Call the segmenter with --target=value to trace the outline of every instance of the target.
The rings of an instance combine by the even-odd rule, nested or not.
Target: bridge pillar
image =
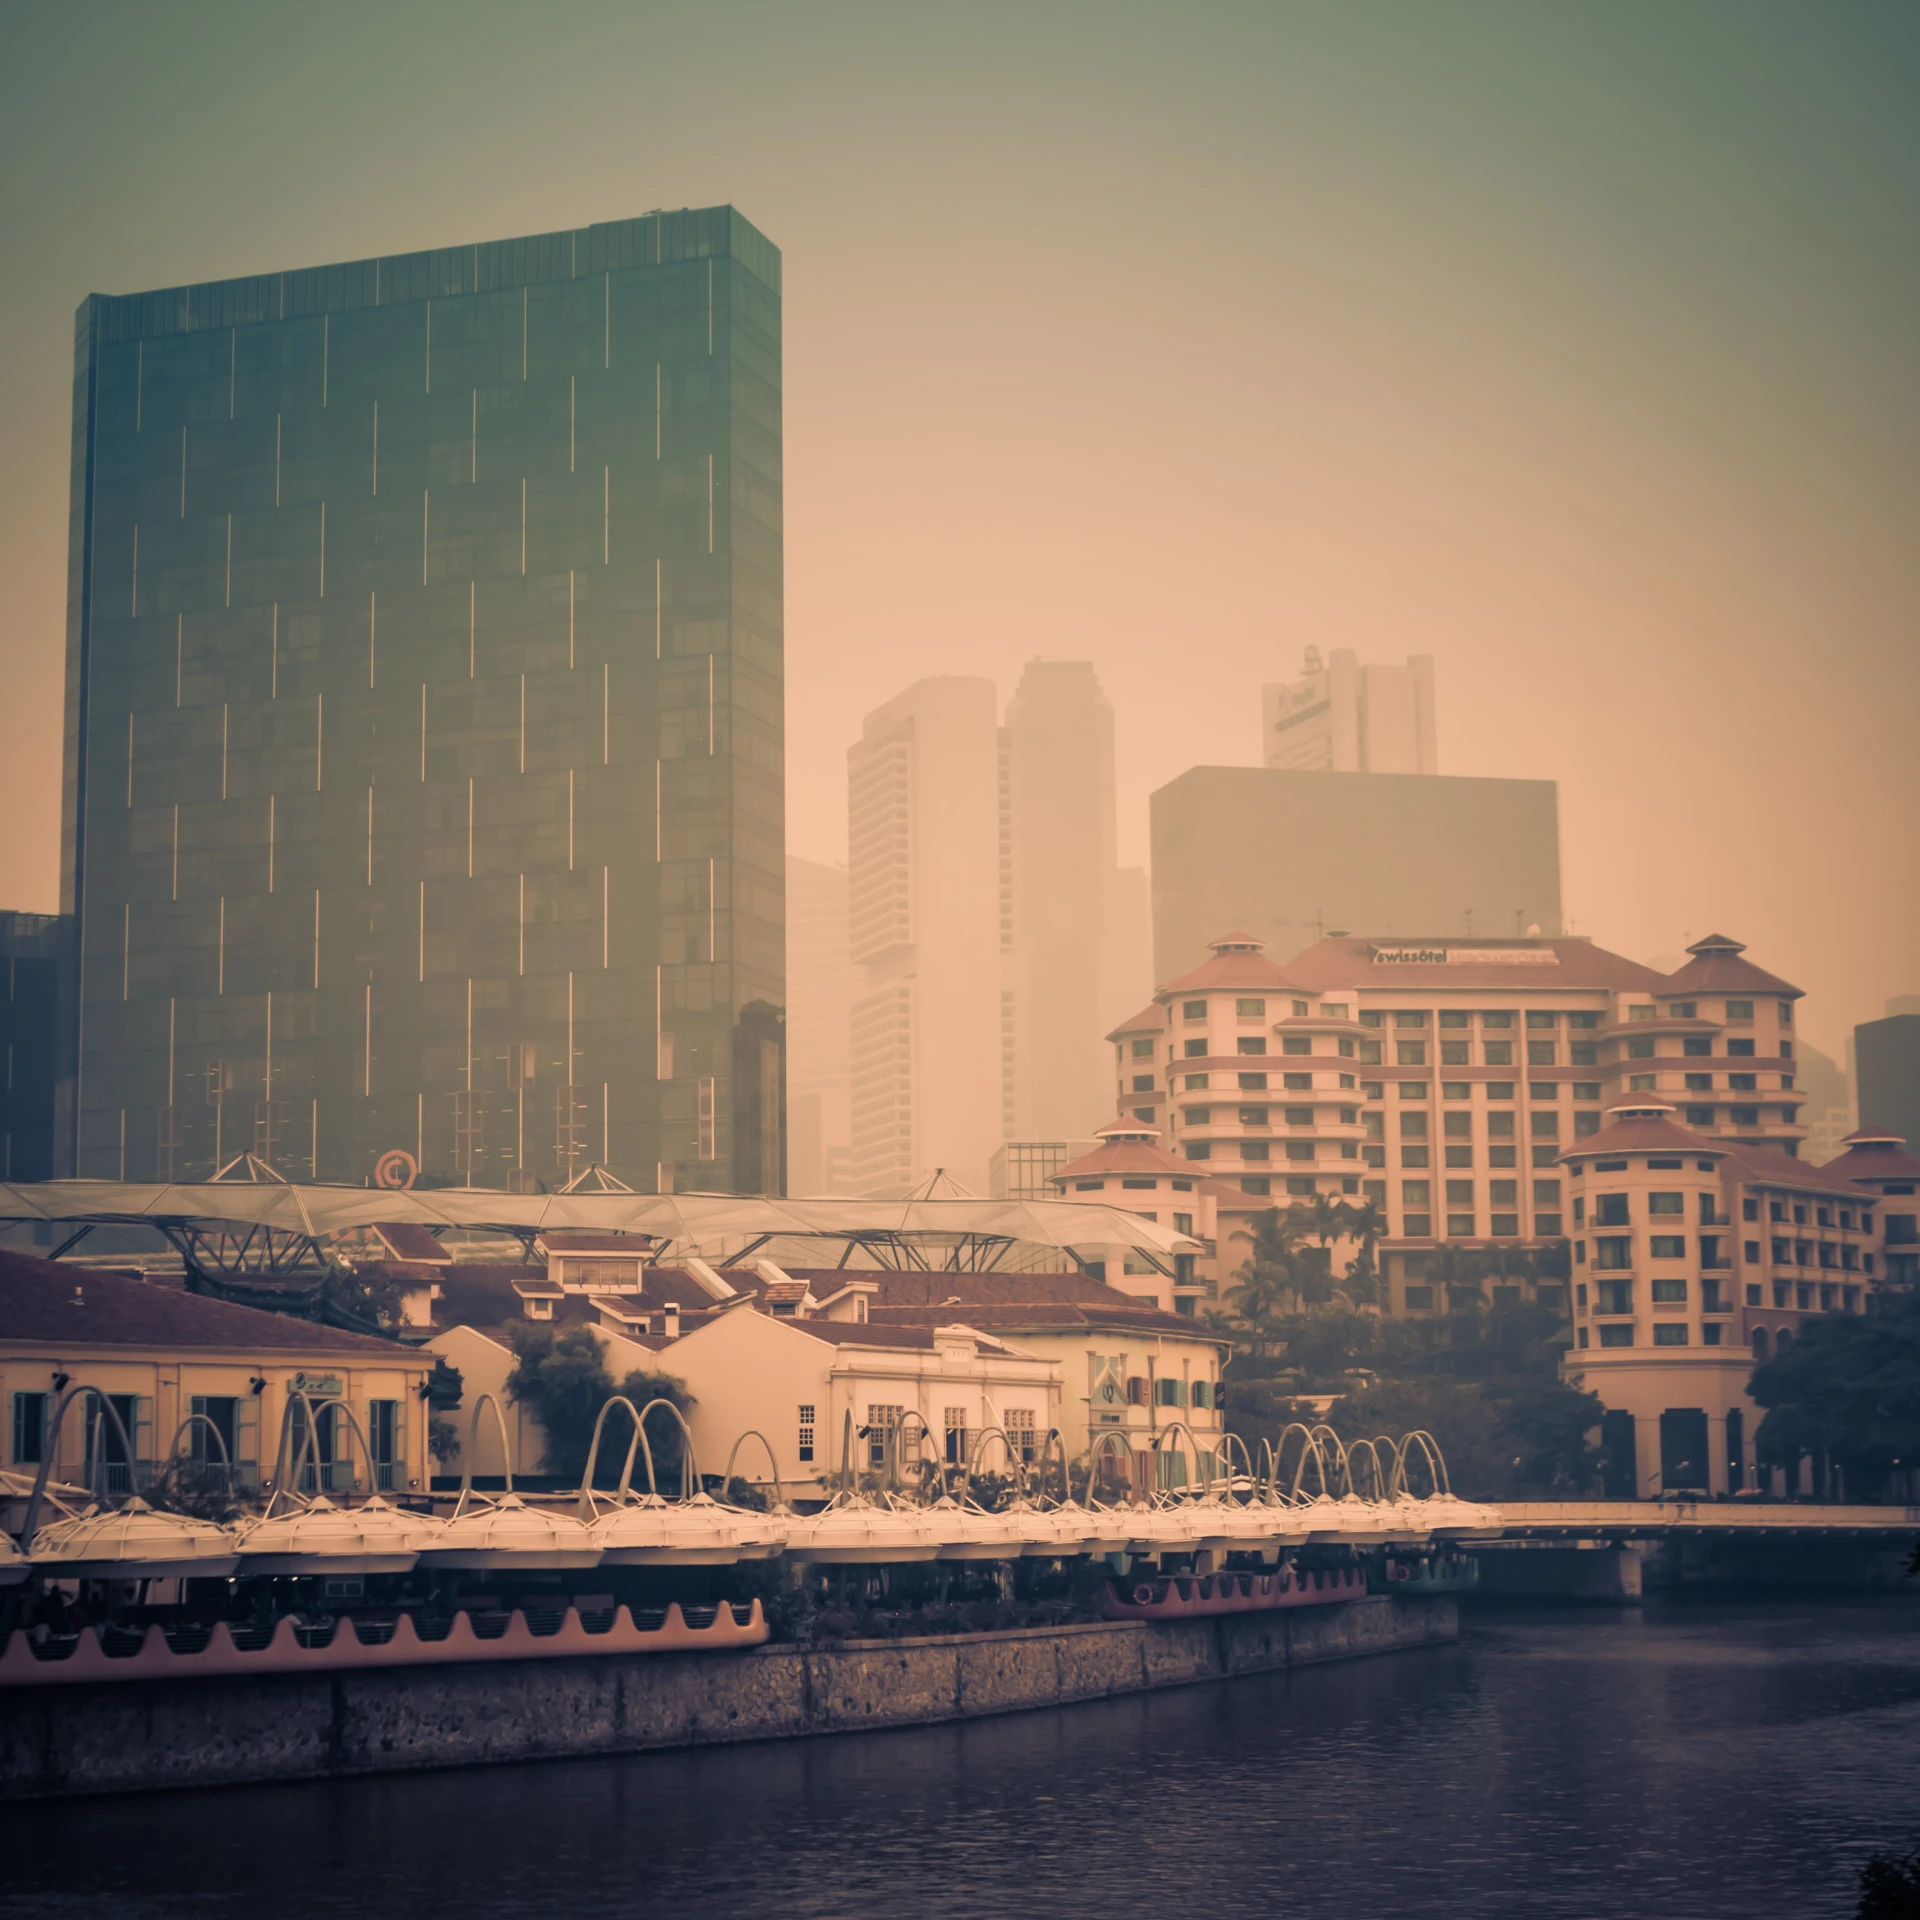
[[[1638,1547],[1601,1543],[1559,1546],[1482,1546],[1476,1549],[1480,1570],[1480,1592],[1518,1597],[1637,1605],[1642,1595],[1642,1555]]]

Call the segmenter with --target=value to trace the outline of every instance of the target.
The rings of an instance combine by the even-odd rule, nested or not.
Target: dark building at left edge
[[[202,1180],[246,1150],[293,1178],[360,1183],[398,1151],[430,1182],[549,1189],[599,1163],[640,1189],[780,1192],[784,1177],[784,856],[780,253],[733,209],[713,207],[505,241],[83,302],[76,319],[61,911],[72,919],[71,1015],[62,1022],[53,1169],[86,1177]]]

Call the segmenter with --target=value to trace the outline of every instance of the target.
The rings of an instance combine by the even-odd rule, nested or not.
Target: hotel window
[[[1489,1186],[1489,1199],[1491,1207],[1500,1208],[1508,1208],[1517,1206],[1517,1180],[1492,1180]]]
[[[1651,1298],[1655,1304],[1684,1304],[1687,1297],[1687,1282],[1683,1279],[1656,1279],[1651,1282]]]
[[[1655,1091],[1656,1076],[1650,1073],[1630,1075],[1628,1083],[1629,1091]]]
[[[1246,1106],[1238,1109],[1238,1121],[1242,1127],[1265,1128],[1269,1123],[1269,1109],[1263,1106]]]
[[[1598,1028],[1601,1017],[1599,1013],[1592,1011],[1575,1011],[1568,1014],[1568,1023],[1571,1029],[1591,1031]]]
[[[1177,1379],[1159,1378],[1154,1383],[1154,1402],[1158,1407],[1180,1407],[1186,1404],[1186,1382]]]
[[[1425,1209],[1431,1205],[1431,1182],[1427,1180],[1402,1180],[1401,1186],[1402,1207]]]
[[[1728,999],[1725,1004],[1725,1016],[1728,1021],[1751,1021],[1754,1016],[1754,1002],[1750,999]]]
[[[1270,1144],[1265,1141],[1246,1140],[1240,1143],[1241,1158],[1246,1161],[1255,1162],[1266,1162],[1270,1157]],[[1289,1157],[1299,1157],[1291,1145],[1288,1152]],[[1311,1157],[1311,1143],[1307,1148],[1307,1156]]]
[[[1757,1090],[1757,1075],[1750,1073],[1734,1073],[1729,1076],[1729,1090],[1736,1092],[1751,1092]]]
[[[1472,1116],[1470,1112],[1448,1112],[1443,1115],[1443,1131],[1447,1138],[1470,1138],[1472,1129]]]
[[[1631,1325],[1608,1324],[1599,1328],[1599,1345],[1603,1348],[1629,1348],[1634,1344],[1633,1337],[1634,1330]]]
[[[1424,1028],[1428,1024],[1427,1015],[1424,1011],[1395,1011],[1394,1016],[1394,1023],[1397,1028],[1414,1029]]]
[[[1241,1090],[1265,1090],[1268,1084],[1268,1076],[1262,1072],[1244,1072],[1237,1075],[1237,1084]]]
[[[949,1406],[943,1409],[943,1425],[945,1437],[945,1458],[948,1465],[966,1465],[969,1457],[967,1414],[965,1407]]]
[[[1081,1180],[1075,1182],[1075,1191],[1103,1191],[1105,1184],[1103,1178],[1093,1180]]]
[[[1599,1050],[1596,1044],[1571,1043],[1569,1054],[1569,1063],[1576,1067],[1586,1066],[1591,1067],[1599,1064],[1598,1056]]]
[[[1689,1126],[1700,1127],[1708,1127],[1714,1124],[1714,1109],[1710,1107],[1689,1107],[1684,1110],[1685,1121]]]
[[[1429,1096],[1429,1083],[1405,1081],[1399,1084],[1399,1097],[1404,1101],[1426,1101]]]
[[[1207,1002],[1203,999],[1184,1001],[1182,1009],[1183,1020],[1190,1022],[1202,1021],[1206,1018]]]
[[[378,1492],[396,1491],[403,1468],[404,1424],[402,1402],[390,1399],[370,1400],[367,1407],[368,1445],[370,1449],[373,1485]]]
[[[1729,1038],[1726,1046],[1727,1056],[1737,1058],[1751,1058],[1756,1056],[1756,1042],[1750,1038]]]
[[[1447,1237],[1472,1237],[1476,1234],[1475,1215],[1471,1213],[1450,1213],[1447,1217]]]
[[[1685,1209],[1685,1197],[1683,1193],[1667,1192],[1656,1192],[1648,1195],[1648,1210],[1651,1215],[1668,1215],[1683,1216]]]
[[[1363,1027],[1378,1028],[1383,1024],[1384,1016],[1381,1012],[1372,1010],[1362,1010],[1359,1015],[1359,1022]]]
[[[1189,1384],[1191,1406],[1197,1409],[1207,1409],[1213,1405],[1213,1396],[1211,1383],[1204,1379],[1196,1379]]]
[[[1360,1091],[1363,1098],[1370,1101],[1380,1101],[1384,1099],[1384,1083],[1380,1081],[1366,1081],[1361,1083]]]
[[[1601,1083],[1593,1082],[1574,1082],[1572,1097],[1577,1101],[1598,1101],[1601,1097]]]
[[[1193,1216],[1189,1213],[1176,1213],[1172,1216],[1175,1233],[1191,1236],[1193,1232]]]
[[[815,1406],[802,1404],[797,1409],[797,1454],[800,1462],[812,1462],[815,1456]]]
[[[1469,1144],[1449,1144],[1444,1149],[1444,1164],[1449,1168],[1471,1168],[1474,1163],[1473,1147]]]
[[[1551,1112],[1534,1112],[1529,1115],[1531,1136],[1537,1140],[1557,1140],[1560,1132],[1559,1114]]]
[[[1351,1059],[1355,1057],[1355,1043],[1349,1038],[1342,1036],[1337,1039],[1337,1057]]]
[[[1252,1018],[1263,1017],[1265,1010],[1264,998],[1238,998],[1236,1002],[1236,1018]]]
[[[1403,1295],[1405,1308],[1410,1311],[1430,1311],[1433,1305],[1433,1287],[1429,1284],[1409,1284],[1405,1286]]]
[[[1473,1206],[1475,1198],[1474,1182],[1470,1180],[1448,1180],[1445,1184],[1447,1205],[1454,1208],[1465,1208]]]
[[[1690,1073],[1684,1074],[1684,1088],[1690,1092],[1710,1092],[1713,1088],[1713,1078],[1712,1074]]]
[[[1155,1089],[1155,1077],[1150,1074],[1133,1076],[1132,1091],[1136,1093],[1151,1092]]]
[[[1600,1315],[1619,1315],[1632,1313],[1632,1285],[1630,1281],[1604,1280],[1595,1283],[1596,1299],[1595,1312]]]
[[[1779,1265],[1792,1264],[1790,1244],[1786,1238],[1776,1237],[1770,1241],[1771,1258],[1773,1263]]]
[[[1290,1127],[1311,1127],[1314,1123],[1315,1109],[1309,1106],[1289,1106],[1284,1109],[1286,1124]]]
[[[1627,1044],[1627,1057],[1632,1060],[1655,1058],[1655,1045],[1653,1037],[1632,1037]]]
[[[1651,1258],[1665,1260],[1677,1260],[1686,1258],[1686,1238],[1681,1235],[1656,1235],[1651,1236],[1650,1245]]]
[[[1652,1005],[1638,1004],[1628,1007],[1628,1018],[1633,1022],[1652,1021],[1656,1016],[1656,1010]]]
[[[1676,1347],[1689,1345],[1689,1329],[1684,1323],[1668,1322],[1655,1325],[1653,1329],[1653,1345],[1658,1346]]]
[[[1482,1011],[1479,1017],[1483,1028],[1494,1029],[1510,1029],[1514,1023],[1514,1014],[1510,1011]]]
[[[1208,1050],[1207,1042],[1203,1039],[1195,1039],[1184,1042],[1184,1057],[1191,1058],[1199,1058],[1206,1057]]]
[[[1285,1147],[1285,1157],[1290,1161],[1312,1161],[1315,1156],[1315,1144],[1312,1140],[1300,1141],[1289,1140]],[[1263,1142],[1256,1155],[1250,1145],[1247,1150],[1247,1157],[1266,1157],[1266,1148]]]
[[[1468,1066],[1471,1062],[1470,1042],[1462,1041],[1444,1041],[1440,1042],[1440,1059],[1442,1065],[1455,1066]]]
[[[1759,1125],[1759,1111],[1757,1107],[1745,1106],[1735,1106],[1730,1109],[1730,1123],[1737,1127],[1753,1127]]]
[[[1210,1159],[1211,1143],[1202,1141],[1188,1141],[1183,1144],[1185,1158],[1190,1161],[1204,1161]]]
[[[1490,1138],[1499,1139],[1511,1139],[1515,1134],[1515,1114],[1510,1111],[1496,1111],[1488,1113],[1487,1130]]]
[[[1293,1000],[1292,1005],[1292,1011],[1295,1017],[1307,1017],[1311,1011],[1310,1003],[1302,1000]]]
[[[1210,1106],[1194,1106],[1182,1109],[1182,1120],[1189,1125],[1203,1125],[1210,1124]]]
[[[1381,1064],[1383,1059],[1382,1044],[1379,1040],[1363,1040],[1360,1044],[1358,1057],[1361,1064]]]
[[[1689,1036],[1683,1039],[1682,1052],[1684,1057],[1710,1057],[1712,1052],[1712,1041],[1710,1037]]]
[[[1507,1102],[1515,1099],[1515,1085],[1510,1082],[1488,1082],[1486,1086],[1486,1097],[1491,1102]]]
[[[1529,1042],[1527,1047],[1528,1063],[1532,1067],[1550,1067],[1557,1064],[1557,1043],[1549,1042]]]
[[[1490,1236],[1496,1238],[1518,1237],[1519,1232],[1519,1219],[1516,1213],[1496,1213],[1491,1214],[1489,1225]],[[1511,1289],[1513,1299],[1519,1299],[1519,1289]]]
[[[1183,1084],[1184,1088],[1188,1092],[1209,1090],[1209,1074],[1203,1073],[1185,1075]]]
[[[1403,1139],[1427,1139],[1429,1132],[1429,1116],[1424,1112],[1407,1111],[1400,1114],[1399,1133]]]
[[[1004,1416],[1002,1422],[1011,1450],[1022,1464],[1032,1465],[1037,1455],[1038,1438],[1035,1413],[1030,1409],[1009,1409]]]
[[[1131,1043],[1131,1056],[1135,1059],[1152,1059],[1154,1042],[1150,1039],[1145,1040],[1136,1040]]]
[[[1612,1193],[1595,1196],[1593,1217],[1596,1225],[1624,1225],[1629,1223],[1630,1215],[1629,1196],[1625,1194]]]
[[[1697,1003],[1690,1001],[1672,1003],[1668,1009],[1670,1017],[1682,1020],[1691,1020],[1697,1018]]]
[[[1442,1082],[1442,1099],[1446,1101],[1470,1101],[1472,1093],[1472,1084],[1467,1082]]]
[[[1432,1237],[1432,1224],[1431,1215],[1427,1213],[1408,1213],[1403,1216],[1403,1231],[1406,1237],[1419,1239]]]
[[[1267,1050],[1265,1037],[1251,1037],[1241,1036],[1236,1043],[1236,1052],[1241,1055],[1252,1056],[1265,1055]]]
[[[1396,1062],[1402,1066],[1426,1066],[1426,1046],[1424,1042],[1403,1042],[1396,1044]]]
[[[1559,1083],[1531,1082],[1529,1088],[1529,1098],[1536,1102],[1552,1101],[1558,1097],[1560,1090]]]
[[[1599,1236],[1595,1242],[1595,1267],[1604,1270],[1629,1270],[1632,1266],[1632,1243],[1630,1238],[1623,1236]]]
[[[1489,1066],[1511,1066],[1513,1062],[1513,1043],[1506,1041],[1483,1041],[1483,1062]]]
[[[1288,1073],[1283,1075],[1283,1089],[1287,1091],[1311,1091],[1313,1083],[1312,1075],[1308,1073]]]
[[[1286,1056],[1306,1056],[1312,1053],[1311,1037],[1306,1036],[1282,1036],[1282,1054]]]

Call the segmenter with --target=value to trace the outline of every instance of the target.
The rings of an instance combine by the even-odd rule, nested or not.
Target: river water
[[[1853,1914],[1853,1870],[1874,1849],[1920,1843],[1920,1598],[1650,1602],[1644,1611],[1472,1610],[1459,1646],[959,1726],[690,1753],[8,1809],[0,1815],[0,1915],[167,1916],[559,1916],[897,1916],[901,1920],[1154,1912],[1211,1916],[1678,1916],[1808,1920]]]

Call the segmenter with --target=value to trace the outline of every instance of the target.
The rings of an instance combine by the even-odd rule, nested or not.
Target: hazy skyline
[[[844,859],[845,753],[867,712],[927,673],[987,674],[1005,701],[1032,655],[1090,659],[1116,711],[1122,863],[1145,860],[1147,793],[1195,764],[1258,764],[1261,683],[1297,673],[1305,645],[1436,656],[1441,770],[1560,781],[1566,909],[1573,928],[1642,959],[1719,929],[1809,991],[1808,1039],[1840,1056],[1847,1028],[1920,985],[1915,877],[1916,507],[1920,18],[1895,7],[1617,6],[1601,11],[1380,6],[1016,9],[338,8],[322,12],[13,9],[0,24],[0,142],[9,274],[0,295],[0,654],[12,705],[0,906],[51,910],[57,879],[72,310],[83,297],[731,201],[784,250],[786,274],[788,761],[791,850]]]

